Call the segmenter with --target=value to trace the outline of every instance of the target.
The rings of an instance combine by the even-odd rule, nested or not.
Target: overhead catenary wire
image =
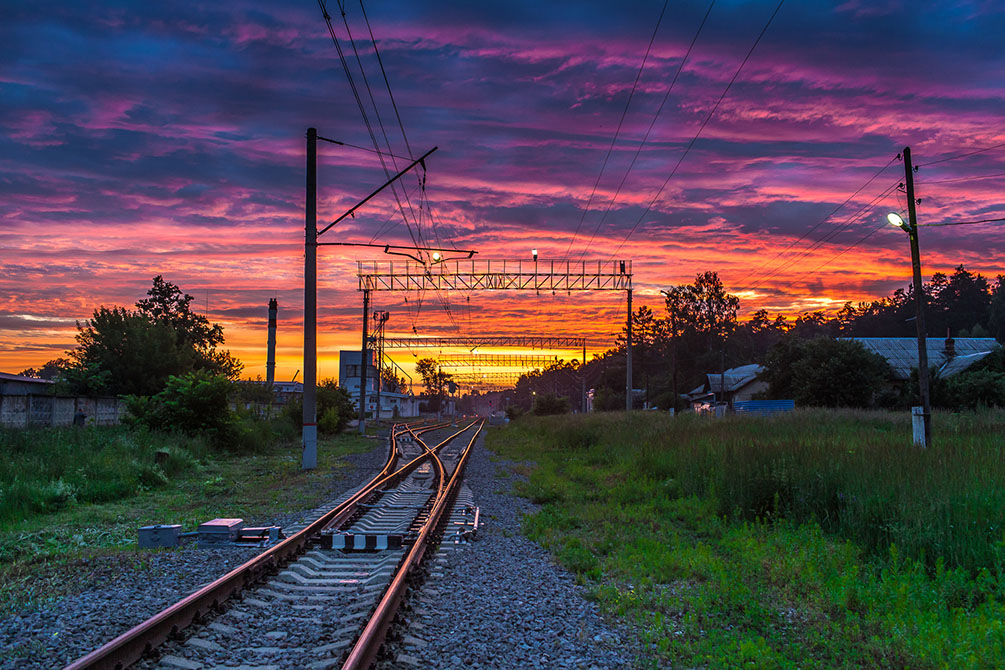
[[[696,142],[735,82],[739,75],[780,10],[785,0],[779,0],[777,5],[727,85],[691,140],[666,179],[648,205],[611,256],[612,260],[618,254],[655,204]]]
[[[637,73],[614,134],[592,189],[586,205],[568,246],[564,259],[568,259],[572,248],[583,224],[615,146],[620,135],[623,125],[644,70],[670,0],[664,0],[664,3]]]
[[[375,117],[379,126],[389,153],[391,153],[391,145],[374,95],[364,68],[361,57],[351,30],[342,0],[338,0],[341,14],[349,42],[355,56],[362,80],[374,109]],[[411,202],[406,193],[404,198],[415,223],[418,240],[418,246],[423,247],[428,246],[422,233],[422,228]],[[391,184],[392,193],[402,212],[403,219],[407,222],[407,217],[400,201],[396,184]],[[397,163],[392,153],[391,162],[394,172],[398,172]],[[381,156],[381,163],[389,179],[390,173]],[[375,138],[375,148],[379,148],[376,144]]]
[[[329,32],[353,95],[375,150],[378,152],[378,158],[386,175],[390,175],[382,154],[377,138],[371,123],[343,50],[334,29],[330,15],[327,11],[325,0],[317,0]],[[398,205],[410,237],[415,246],[420,246],[399,200]]]
[[[657,121],[690,57],[696,43],[702,31],[715,4],[715,0],[711,0],[707,9],[670,84],[665,92],[662,100],[652,118],[644,136],[636,150],[614,194],[608,203],[603,214],[594,229],[589,241],[579,258],[584,259],[604,222],[621,194],[625,184],[654,128]]]

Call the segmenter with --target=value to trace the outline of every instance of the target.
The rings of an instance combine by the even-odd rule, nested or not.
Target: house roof
[[[943,377],[960,372],[990,353],[999,346],[994,338],[954,338],[955,355],[951,360],[945,355],[946,340],[942,338],[928,338],[926,342],[929,365],[940,367],[939,377]],[[843,338],[859,342],[868,350],[883,356],[891,366],[895,378],[903,380],[910,379],[911,371],[918,367],[918,347],[916,338]]]
[[[706,373],[706,382],[702,385],[697,387],[688,393],[692,398],[714,393],[721,393],[724,384],[726,394],[734,392],[754,381],[759,374],[763,372],[764,367],[755,363],[726,370],[722,373]]]
[[[41,379],[32,377],[28,377],[6,373],[0,372],[0,381],[45,384],[54,384],[54,381]]]

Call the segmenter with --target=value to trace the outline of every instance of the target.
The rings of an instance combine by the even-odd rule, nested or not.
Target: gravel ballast
[[[396,661],[387,667],[490,668],[570,668],[594,670],[631,667],[636,656],[634,635],[605,621],[595,604],[585,598],[585,590],[539,546],[520,534],[521,518],[536,507],[511,493],[515,478],[506,462],[493,462],[481,436],[469,461],[465,479],[482,514],[478,539],[470,544],[444,546],[432,557],[431,572],[413,601],[404,640],[392,646]],[[0,620],[0,668],[58,668],[92,650],[190,592],[249,559],[256,551],[238,548],[186,549],[148,553],[145,563],[127,555],[116,565],[106,561],[88,589]],[[383,439],[366,453],[346,456],[352,467],[342,470],[325,496],[334,499],[371,476],[385,462],[386,450]],[[282,667],[309,667],[314,658],[291,642],[279,644]],[[301,512],[270,520],[255,520],[289,527],[305,515]]]
[[[205,584],[210,582],[253,557],[260,549],[233,547],[202,549],[187,545],[180,549],[98,557],[90,561],[91,576],[85,590],[12,615],[0,620],[0,670],[39,668],[60,668],[91,651]],[[387,453],[385,440],[374,440],[374,448],[364,453],[345,455],[350,467],[341,469],[331,480],[323,499],[334,498],[369,477],[383,466]],[[304,510],[272,519],[246,520],[253,523],[269,523],[286,527],[303,517]]]
[[[636,654],[631,633],[608,624],[569,572],[554,563],[547,551],[521,535],[521,517],[536,510],[535,505],[510,493],[516,479],[505,461],[494,462],[484,445],[483,435],[468,462],[465,479],[481,511],[482,527],[475,542],[455,548],[443,546],[436,556],[430,572],[415,600],[404,641],[398,646],[395,667],[420,666],[442,668],[556,668],[595,669],[632,667]]]

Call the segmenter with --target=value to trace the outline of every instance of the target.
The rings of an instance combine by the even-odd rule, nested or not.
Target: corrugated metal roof
[[[895,378],[905,380],[910,378],[911,371],[918,366],[917,338],[843,338],[861,343],[866,349],[884,357],[891,366]],[[953,360],[953,371],[946,374],[940,372],[940,376],[947,376],[962,371],[985,356],[999,346],[994,338],[953,338],[956,355]],[[926,342],[929,365],[942,368],[949,360],[945,353],[946,340],[942,338],[928,338]],[[978,358],[973,358],[977,354],[983,354]],[[970,361],[964,366],[963,361]]]
[[[724,373],[709,373],[705,376],[707,380],[706,385],[710,392],[721,393],[724,382],[726,393],[735,391],[756,379],[757,375],[763,372],[764,368],[757,364],[751,364],[726,370]]]
[[[50,380],[46,380],[0,372],[0,380],[5,381],[30,383],[49,384],[53,384],[54,382]]]

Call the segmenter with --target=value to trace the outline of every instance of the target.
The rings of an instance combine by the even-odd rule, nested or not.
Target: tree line
[[[653,408],[685,407],[681,395],[704,383],[706,374],[756,362],[766,368],[762,378],[769,383],[768,397],[795,399],[800,405],[905,407],[916,402],[911,384],[893,384],[886,359],[867,351],[860,344],[839,338],[916,336],[914,295],[912,286],[896,290],[890,296],[867,302],[847,302],[833,317],[820,310],[791,317],[758,309],[745,321],[739,321],[740,299],[727,291],[716,272],[699,273],[691,283],[672,286],[660,292],[664,300],[657,313],[643,305],[632,314],[633,383],[644,395],[637,401]],[[994,283],[960,265],[951,274],[937,273],[922,287],[928,337],[992,337],[1005,342],[1005,276],[999,274]],[[565,397],[568,407],[579,408],[583,377],[594,392],[594,409],[616,410],[625,408],[625,338],[628,329],[624,326],[614,346],[583,365],[580,361],[559,362],[521,377],[510,397],[515,408],[531,410],[539,396]],[[979,404],[1005,405],[1005,365],[999,352],[972,370],[952,378],[933,382],[933,402],[949,407]]]

